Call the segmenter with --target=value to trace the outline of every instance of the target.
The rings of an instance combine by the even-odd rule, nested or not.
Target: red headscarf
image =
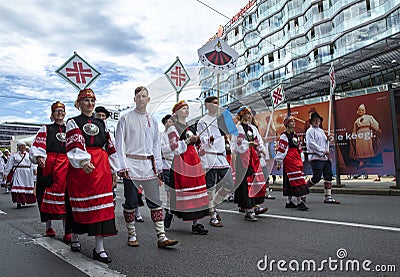
[[[172,110],[173,114],[174,113],[183,107],[186,106],[188,107],[188,104],[183,100],[180,101],[174,105],[173,109]]]
[[[53,103],[51,107],[51,111],[52,113],[58,108],[62,108],[65,112],[65,105],[59,101],[58,101],[54,103]]]

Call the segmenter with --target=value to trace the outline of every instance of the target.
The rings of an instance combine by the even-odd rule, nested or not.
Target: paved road
[[[398,243],[400,239],[400,196],[359,195],[336,195],[342,201],[342,205],[328,205],[322,203],[323,195],[315,193],[308,197],[309,212],[284,209],[284,199],[279,191],[274,193],[277,199],[265,201],[270,209],[268,213],[259,218],[258,222],[247,222],[233,203],[224,202],[219,206],[224,228],[216,228],[206,225],[210,232],[207,236],[191,235],[190,230],[190,223],[175,220],[167,234],[170,238],[179,239],[180,243],[173,249],[157,249],[155,233],[147,208],[142,210],[146,222],[137,224],[140,247],[132,249],[126,245],[127,234],[124,224],[121,207],[122,185],[118,190],[117,225],[119,232],[116,237],[106,238],[105,245],[113,261],[108,267],[92,260],[93,239],[86,236],[81,236],[82,254],[71,253],[66,245],[61,242],[61,222],[56,222],[57,237],[53,239],[43,237],[44,226],[40,223],[36,205],[18,210],[11,204],[10,195],[0,194],[0,209],[7,214],[0,214],[0,229],[2,233],[0,266],[3,270],[1,276],[35,276],[59,276],[109,276],[192,276],[261,276],[265,275],[282,276],[366,276],[399,276],[395,273],[362,270],[362,263],[372,270],[384,268],[392,270],[394,265],[398,273],[400,268]],[[361,267],[358,271],[352,270],[346,271],[346,265],[351,268],[357,264]],[[208,223],[208,219],[203,219],[203,223]],[[303,263],[306,270],[301,271]],[[44,268],[50,268],[48,273]]]

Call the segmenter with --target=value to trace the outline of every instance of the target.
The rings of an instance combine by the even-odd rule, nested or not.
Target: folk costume
[[[210,204],[210,225],[216,227],[222,227],[221,219],[215,208],[216,205],[224,201],[234,189],[234,183],[230,166],[227,158],[225,136],[224,131],[219,128],[216,115],[212,115],[209,113],[202,117],[197,124],[197,133],[200,134],[200,139],[205,153],[201,157],[202,166],[206,171],[206,182]],[[211,97],[206,99],[206,104],[208,99],[214,99]]]
[[[235,166],[235,176],[236,188],[234,196],[234,200],[238,205],[238,207],[246,212],[245,219],[251,221],[256,221],[255,215],[266,212],[267,208],[262,208],[258,205],[263,204],[266,191],[266,183],[264,175],[262,171],[260,160],[261,152],[264,151],[261,137],[256,127],[252,124],[239,122],[236,126],[239,134],[237,136],[233,135],[232,138],[232,147],[236,157]],[[251,113],[251,110],[247,107],[241,107],[238,112],[239,119],[245,113]],[[259,146],[252,146],[250,142],[255,142]]]
[[[32,164],[29,158],[29,154],[25,151],[21,152],[20,149],[18,152],[11,154],[6,166],[5,171],[5,175],[12,174],[12,184],[11,189],[12,199],[13,203],[17,203],[17,208],[21,208],[21,204],[31,204],[36,202],[36,198],[34,194],[34,186],[33,173],[31,169]],[[25,144],[21,142],[18,145],[18,150],[20,145]]]
[[[42,156],[45,160],[45,168],[38,167],[36,191],[36,196],[40,213],[41,222],[47,222],[50,220],[65,220],[67,216],[67,210],[66,205],[69,205],[69,200],[66,191],[66,182],[69,162],[66,153],[66,125],[51,124],[42,126],[39,130],[30,151],[30,158],[32,162],[37,163],[37,159]],[[72,214],[69,213],[69,219],[65,228],[65,235],[71,233]]]
[[[167,131],[170,143],[169,144],[170,148],[174,155],[170,176],[170,183],[175,192],[171,195],[171,208],[173,213],[185,221],[200,219],[209,215],[208,207],[209,203],[207,192],[206,181],[204,173],[196,147],[200,145],[200,140],[196,144],[185,141],[189,136],[197,134],[194,127],[185,125],[179,122],[175,122],[174,126],[171,126]]]
[[[145,193],[147,206],[150,210],[151,218],[155,227],[157,238],[157,247],[163,248],[177,244],[178,241],[168,239],[165,233],[163,213],[159,187],[162,170],[161,148],[158,124],[155,118],[149,113],[140,111],[135,108],[122,116],[118,122],[117,127],[115,140],[119,162],[118,172],[120,176],[127,174],[123,179],[125,201],[123,205],[124,210],[123,212],[128,233],[128,245],[132,247],[139,246],[134,222],[135,218],[135,210],[138,206],[138,188],[142,187]],[[144,87],[139,87],[135,89],[135,98],[144,96],[148,98],[148,90]],[[142,94],[137,96],[140,92]]]
[[[66,150],[69,161],[69,165],[67,177],[67,188],[72,209],[74,222],[72,227],[73,233],[80,234],[88,233],[89,236],[111,236],[116,234],[112,184],[111,172],[110,168],[116,168],[117,164],[117,160],[115,148],[105,127],[104,121],[93,116],[89,117],[83,114],[68,120],[66,128]],[[78,100],[90,97],[94,98],[94,93],[89,88],[80,92]],[[91,162],[95,168],[90,174],[86,174],[83,169],[84,164]]]
[[[166,129],[165,131],[161,133],[161,142],[162,164],[162,172],[163,180],[167,198],[165,204],[165,211],[164,224],[165,228],[169,228],[173,219],[173,215],[170,209],[171,197],[170,199],[171,194],[170,173],[172,163],[174,156],[170,148],[169,143],[169,139],[168,134]],[[165,127],[166,125],[170,119],[172,115],[168,114],[162,118],[162,122]]]
[[[332,171],[332,164],[329,158],[325,154],[328,148],[328,139],[323,129],[318,126],[311,126],[306,133],[306,145],[308,153],[308,158],[310,161],[313,173],[312,178],[307,181],[307,186],[310,187],[316,184],[320,181],[323,175],[324,181],[324,188],[325,196],[324,203],[331,204],[340,204],[340,202],[335,200],[331,195],[332,183],[333,172]],[[317,112],[311,113],[310,121],[312,124],[318,117],[322,123],[323,119]]]
[[[304,158],[297,134],[294,131],[294,117],[289,115],[284,120],[284,124],[287,130],[281,134],[278,144],[278,150],[276,155],[277,167],[280,168],[283,162],[283,195],[287,197],[286,208],[296,208],[302,211],[307,211],[308,209],[302,199],[305,195],[309,193],[303,172],[303,162]],[[292,202],[292,198],[294,195],[297,199],[297,205]]]

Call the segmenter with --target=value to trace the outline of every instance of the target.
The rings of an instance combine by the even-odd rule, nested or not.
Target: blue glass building
[[[328,72],[332,62],[335,68],[336,82],[336,93],[346,93],[359,90],[372,91],[385,90],[387,84],[399,82],[400,68],[400,0],[256,0],[250,2],[225,25],[223,39],[239,53],[236,69],[223,74],[218,78],[205,67],[200,70],[200,84],[203,98],[212,95],[217,95],[218,86],[221,105],[230,105],[233,109],[238,107],[241,102],[260,108],[260,97],[264,100],[262,104],[270,106],[269,91],[279,83],[283,83],[287,101],[296,101],[329,95],[329,85]]]

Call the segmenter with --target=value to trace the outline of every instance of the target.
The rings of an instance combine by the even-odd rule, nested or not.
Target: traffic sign
[[[180,93],[184,86],[189,82],[190,78],[179,59],[179,57],[177,57],[176,61],[172,64],[170,68],[164,73],[171,84],[175,89],[177,93]]]
[[[60,68],[56,70],[56,73],[65,80],[77,89],[82,90],[86,88],[96,80],[100,74],[100,73],[76,53],[65,62]]]

